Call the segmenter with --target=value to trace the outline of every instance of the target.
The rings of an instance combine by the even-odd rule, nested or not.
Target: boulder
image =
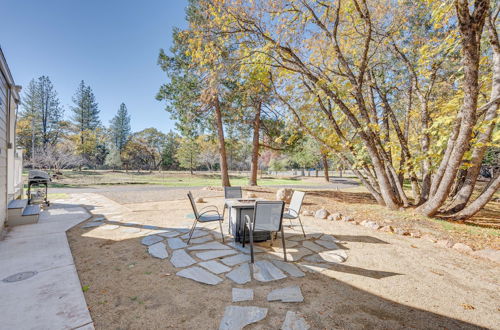
[[[293,189],[287,188],[281,188],[280,190],[279,188],[276,194],[276,200],[286,201],[284,202],[289,204],[293,193]]]
[[[318,219],[326,219],[328,217],[329,213],[326,209],[323,208],[316,211],[314,216]]]
[[[455,243],[452,248],[464,253],[468,253],[473,252],[473,249],[469,246],[465,244],[461,243]]]
[[[314,212],[313,211],[305,210],[302,212],[303,217],[304,216],[313,216],[314,214]]]
[[[327,220],[331,221],[335,220],[334,219],[333,215],[329,215],[327,218]]]
[[[205,203],[204,199],[201,197],[197,197],[199,198],[196,198],[195,202],[198,203]]]
[[[479,250],[474,252],[474,256],[475,255],[482,258],[488,259],[495,262],[500,263],[500,250],[490,249],[482,249],[484,250]]]
[[[411,237],[417,238],[421,238],[422,235],[421,234],[419,231],[411,231],[410,234]]]
[[[347,222],[353,222],[354,220],[354,218],[350,216],[346,216],[342,218],[342,221]]]

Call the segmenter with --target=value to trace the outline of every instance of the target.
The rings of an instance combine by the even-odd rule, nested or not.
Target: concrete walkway
[[[4,240],[0,241],[0,318],[1,322],[0,329],[94,329],[78,276],[65,231],[69,229],[90,217],[89,213],[83,208],[74,204],[61,204],[55,203],[40,215],[39,223],[14,227],[10,231]],[[24,272],[34,272],[34,276],[20,281],[10,282],[6,279],[12,275]]]

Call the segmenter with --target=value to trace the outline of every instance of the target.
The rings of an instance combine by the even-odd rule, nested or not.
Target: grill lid
[[[44,180],[49,181],[50,179],[49,174],[43,171],[37,170],[30,170],[29,173],[29,180]]]

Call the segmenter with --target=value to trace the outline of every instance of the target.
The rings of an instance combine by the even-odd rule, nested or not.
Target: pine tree
[[[82,79],[73,98],[74,106],[72,107],[73,115],[72,119],[74,123],[77,127],[79,132],[82,133],[86,131],[91,131],[96,129],[100,124],[98,104],[95,99],[95,96],[90,86],[86,86]]]
[[[130,117],[128,114],[126,104],[122,103],[116,115],[111,121],[110,130],[112,141],[119,152],[122,152],[130,136],[131,131],[130,122]]]

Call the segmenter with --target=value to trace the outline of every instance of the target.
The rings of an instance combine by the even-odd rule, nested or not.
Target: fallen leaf
[[[469,304],[463,303],[461,305],[464,309],[469,310],[474,310],[475,308],[475,307]]]

